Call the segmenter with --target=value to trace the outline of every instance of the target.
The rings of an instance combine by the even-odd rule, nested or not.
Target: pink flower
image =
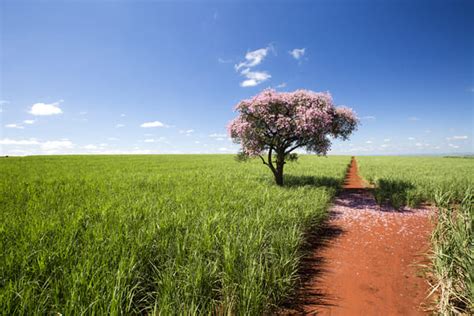
[[[237,143],[241,144],[243,152],[250,156],[256,156],[271,148],[275,151],[288,153],[297,148],[301,147],[319,154],[325,154],[329,149],[331,144],[328,137],[347,139],[352,132],[356,129],[358,122],[356,115],[351,109],[343,107],[336,108],[329,93],[321,93],[305,90],[299,90],[292,92],[278,92],[271,89],[267,89],[250,99],[243,100],[236,105],[235,110],[240,114],[228,124],[228,130],[230,137]]]

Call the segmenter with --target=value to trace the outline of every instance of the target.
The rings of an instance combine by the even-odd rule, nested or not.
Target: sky
[[[283,92],[304,89],[330,92],[336,104],[352,107],[362,123],[349,141],[334,141],[330,154],[370,155],[399,154],[450,154],[474,152],[474,91],[473,68],[474,1],[242,1],[179,1],[171,2],[149,1],[41,1],[2,0],[0,6],[0,155],[75,154],[234,153],[240,148],[227,137],[226,126],[237,114],[233,110],[235,104],[269,87]]]

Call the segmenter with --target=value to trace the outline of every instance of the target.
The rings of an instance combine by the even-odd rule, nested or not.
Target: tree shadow
[[[411,183],[406,181],[393,179],[379,179],[376,183],[373,193],[376,201],[380,205],[391,204],[395,209],[400,209],[404,206],[409,205],[418,205],[421,201],[411,191],[416,187]]]
[[[396,208],[392,206],[390,202],[385,202],[381,203],[377,202],[374,197],[374,193],[375,189],[367,188],[369,189],[344,189],[339,195],[338,193],[338,198],[334,199],[332,204],[334,209],[347,208],[363,211],[370,210],[382,212],[412,213],[415,211],[405,208],[401,205],[400,207]],[[333,210],[331,213],[331,217],[337,217],[341,213]]]
[[[284,187],[289,187],[289,188],[306,186],[323,187],[321,186],[328,187],[338,189],[342,186],[343,180],[332,177],[322,176],[300,176],[288,174],[289,175],[285,175],[284,182]]]
[[[281,303],[276,314],[283,315],[307,314],[304,308],[310,306],[314,307],[335,306],[337,301],[337,297],[332,296],[319,287],[320,280],[328,271],[328,263],[322,255],[322,250],[331,246],[334,241],[345,232],[342,228],[331,223],[328,219],[318,228],[306,232],[305,243],[301,249],[302,256],[297,274],[298,280],[296,285],[294,294]]]

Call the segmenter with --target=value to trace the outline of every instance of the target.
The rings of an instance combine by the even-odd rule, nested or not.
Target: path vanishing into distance
[[[356,161],[353,157],[342,191],[336,198],[330,210],[330,217],[324,228],[309,237],[309,255],[303,259],[301,271],[302,285],[293,301],[289,305],[284,314],[353,315],[428,315],[429,304],[427,298],[429,287],[425,279],[421,277],[421,264],[427,262],[426,254],[429,249],[429,241],[432,225],[430,217],[433,211],[428,207],[416,209],[405,208],[396,210],[388,206],[378,206],[370,189],[359,175]]]

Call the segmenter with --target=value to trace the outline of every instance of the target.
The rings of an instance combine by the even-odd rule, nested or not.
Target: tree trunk
[[[284,159],[284,154],[283,152],[279,152],[278,154],[277,152],[276,166],[274,174],[275,180],[277,185],[282,186],[283,186],[284,182],[283,171],[285,162]]]
[[[277,185],[282,186],[283,186],[283,172],[281,171],[276,170],[274,174],[274,177]]]

